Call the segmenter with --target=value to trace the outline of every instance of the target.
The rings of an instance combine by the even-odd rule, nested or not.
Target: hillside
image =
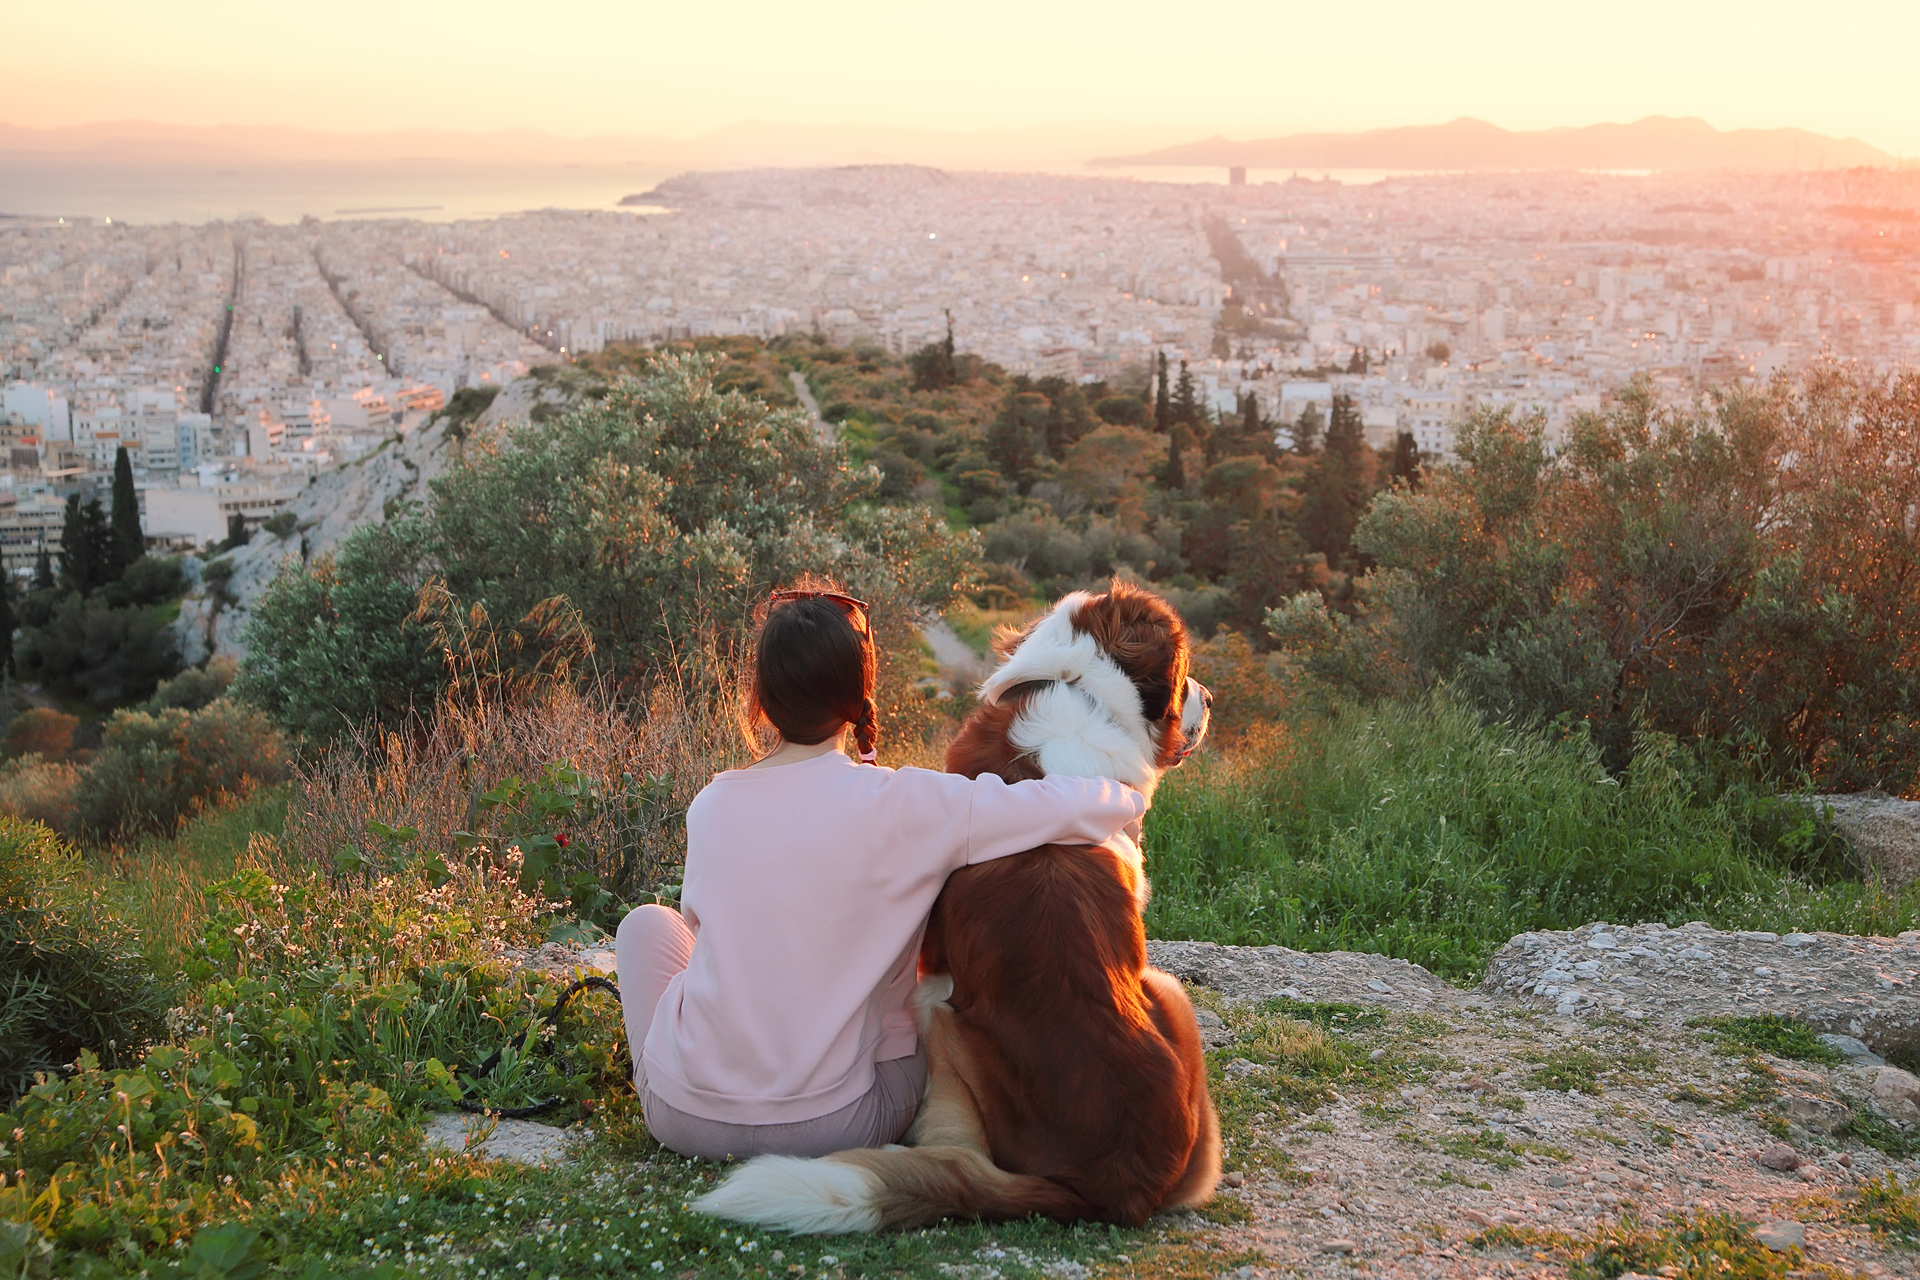
[[[1514,132],[1475,118],[1461,118],[1441,125],[1404,127],[1345,133],[1308,133],[1242,141],[1216,137],[1142,153],[1101,157],[1088,162],[1094,168],[1153,165],[1436,170],[1542,170],[1565,169],[1674,170],[1725,168],[1748,169],[1811,169],[1897,165],[1897,158],[1856,138],[1838,139],[1795,128],[1718,130],[1702,119],[1650,116],[1631,123]]]

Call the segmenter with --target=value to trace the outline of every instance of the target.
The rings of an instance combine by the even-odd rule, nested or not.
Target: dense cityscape
[[[1230,412],[1250,393],[1282,435],[1308,405],[1351,395],[1377,447],[1408,431],[1427,458],[1450,456],[1454,421],[1479,404],[1542,412],[1551,438],[1637,376],[1671,403],[1826,358],[1880,371],[1920,363],[1920,176],[1894,170],[1632,176],[1584,174],[1403,177],[1360,186],[1302,180],[1225,186],[882,167],[687,174],[631,199],[632,213],[554,211],[447,224],[392,220],[146,226],[14,219],[0,225],[0,374],[10,467],[0,527],[8,568],[23,569],[57,524],[64,494],[98,483],[124,445],[144,486],[148,536],[196,546],[218,537],[234,513],[263,520],[315,472],[356,459],[422,422],[462,388],[490,386],[613,343],[806,332],[906,353],[953,330],[958,347],[1021,373],[1139,385],[1155,352],[1188,362],[1212,406]]]

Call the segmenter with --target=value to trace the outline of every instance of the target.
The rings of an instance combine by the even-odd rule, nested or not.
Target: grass
[[[1841,1065],[1847,1061],[1846,1055],[1819,1039],[1816,1033],[1803,1023],[1777,1015],[1722,1018],[1708,1023],[1722,1052],[1740,1054],[1757,1051],[1777,1057],[1826,1065]]]
[[[173,971],[199,936],[210,907],[205,887],[229,877],[241,866],[251,848],[275,850],[286,825],[291,787],[287,784],[258,790],[230,805],[192,817],[172,838],[149,838],[130,848],[101,854],[101,866],[111,877],[124,916],[139,930],[146,953],[163,973]]]
[[[1380,1011],[1346,1004],[1275,1000],[1257,1004],[1224,1002],[1208,990],[1193,991],[1195,1002],[1220,1014],[1233,1038],[1230,1044],[1208,1052],[1211,1095],[1220,1114],[1228,1171],[1270,1170],[1289,1180],[1297,1177],[1281,1131],[1290,1125],[1310,1131],[1332,1132],[1332,1125],[1306,1118],[1337,1096],[1359,1099],[1365,1107],[1380,1108],[1405,1084],[1429,1078],[1441,1063],[1427,1046],[1438,1029],[1412,1026],[1409,1019],[1392,1026]]]
[[[1458,980],[1476,977],[1493,950],[1521,931],[1572,928],[1595,920],[1684,922],[1698,918],[1724,928],[1818,929],[1891,935],[1920,921],[1920,885],[1895,892],[1852,879],[1839,841],[1802,807],[1668,739],[1648,734],[1624,777],[1610,777],[1585,736],[1484,724],[1474,712],[1443,692],[1422,700],[1343,709],[1293,726],[1282,746],[1266,752],[1254,741],[1234,757],[1201,756],[1163,783],[1147,822],[1155,894],[1148,916],[1149,936],[1393,954]]]
[[[1704,1210],[1674,1216],[1659,1224],[1646,1224],[1629,1215],[1580,1235],[1526,1227],[1496,1226],[1471,1238],[1474,1247],[1487,1252],[1523,1252],[1538,1260],[1559,1260],[1570,1280],[1614,1280],[1624,1274],[1658,1275],[1671,1280],[1787,1280],[1788,1275],[1800,1275],[1805,1257],[1797,1247],[1776,1254],[1753,1237],[1753,1224],[1726,1212]]]

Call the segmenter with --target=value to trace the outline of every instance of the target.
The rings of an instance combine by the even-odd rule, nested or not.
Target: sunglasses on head
[[[832,591],[808,589],[774,590],[769,596],[769,605],[775,605],[786,602],[810,599],[819,599],[827,601],[840,609],[858,634],[871,641],[871,634],[868,621],[868,604],[849,595]]]

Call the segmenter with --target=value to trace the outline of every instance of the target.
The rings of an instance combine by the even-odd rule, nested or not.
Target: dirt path
[[[837,425],[821,417],[820,407],[803,374],[796,371],[789,371],[789,378],[796,394],[804,407],[812,417],[815,430],[825,442],[832,444],[838,440]]]

